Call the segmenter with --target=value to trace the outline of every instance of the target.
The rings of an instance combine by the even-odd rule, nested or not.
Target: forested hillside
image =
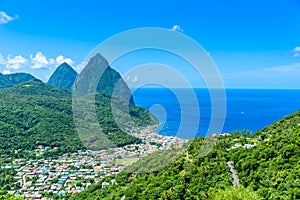
[[[225,135],[215,138],[216,143],[213,149],[206,156],[201,157],[200,151],[203,140],[203,138],[194,139],[188,147],[182,151],[181,156],[169,165],[163,169],[159,169],[147,172],[138,173],[131,169],[138,169],[144,166],[142,159],[115,177],[107,178],[104,181],[110,182],[111,179],[116,179],[117,184],[111,184],[106,188],[101,188],[101,183],[93,186],[73,198],[76,199],[119,199],[123,198],[128,199],[245,199],[300,199],[300,149],[299,145],[300,141],[300,111],[299,111],[281,120],[270,125],[253,135],[249,131],[236,132],[230,135]],[[237,187],[232,186],[231,174],[226,163],[233,160],[241,185]],[[154,162],[160,154],[153,154],[151,158],[144,158]]]
[[[0,152],[1,158],[12,157],[23,157],[25,150],[34,150],[39,145],[54,147],[58,147],[56,154],[62,154],[66,152],[70,152],[85,148],[82,143],[76,131],[72,113],[72,103],[71,94],[69,91],[50,86],[39,81],[30,81],[0,91],[0,145],[1,147]],[[121,146],[126,144],[139,142],[140,140],[122,131],[117,125],[114,120],[111,109],[111,101],[110,97],[104,94],[98,93],[96,96],[96,109],[99,124],[103,131],[115,146]],[[155,122],[145,109],[139,108],[131,105],[129,109],[133,119],[138,126],[144,126]]]
[[[300,199],[300,111],[298,111],[266,127],[262,130],[257,132],[255,136],[261,143],[254,148],[248,149],[240,148],[232,152],[231,157],[236,164],[235,166],[240,178],[241,184],[254,190],[267,199]]]
[[[38,80],[35,77],[30,74],[26,73],[22,73],[6,74],[4,75],[0,73],[0,89],[10,87],[14,85],[18,84],[32,80]]]

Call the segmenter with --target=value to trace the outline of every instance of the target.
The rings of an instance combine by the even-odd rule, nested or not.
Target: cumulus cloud
[[[296,52],[300,52],[300,46],[298,46],[294,48],[295,53]]]
[[[2,74],[7,75],[5,74],[10,74],[12,72],[9,70],[4,70],[3,69]]]
[[[178,31],[183,32],[184,30],[178,25],[172,25],[174,26],[170,29],[168,30],[173,31]]]
[[[52,66],[53,65],[55,64],[55,59],[51,58],[50,57],[49,62]]]
[[[298,46],[294,48],[293,52],[294,52],[293,56],[296,57],[300,57],[300,46]]]
[[[33,65],[30,67],[33,69],[44,69],[51,68],[55,66],[59,65],[65,62],[69,64],[69,65],[73,65],[74,62],[73,61],[71,58],[66,58],[62,55],[57,56],[56,59],[52,58],[47,59],[47,57],[41,52],[37,52],[35,56],[31,55],[30,56],[30,60]]]
[[[12,69],[17,70],[21,68],[22,67],[27,64],[28,60],[21,56],[22,55],[17,55],[19,56],[16,56],[12,58],[10,58],[10,55],[7,59],[6,64],[6,68],[8,69]]]
[[[88,62],[85,61],[79,64],[75,67],[74,67],[76,71],[80,73],[84,68],[87,64]]]
[[[35,54],[29,56],[29,58],[24,58],[23,56],[19,55],[12,57],[10,54],[9,56],[5,58],[0,54],[0,66],[4,66],[7,70],[12,71],[10,70],[16,71],[20,69],[21,68],[29,68],[37,70],[40,69],[51,69],[65,62],[71,65],[75,62],[70,58],[66,58],[62,55],[60,55],[55,58],[50,58],[48,59],[42,52],[38,52],[34,55]],[[87,63],[82,63],[78,65],[77,65],[75,69],[81,70],[85,65]]]
[[[34,65],[30,67],[33,69],[35,69],[48,68],[50,63],[47,59],[45,55],[42,54],[42,52],[37,52],[35,56],[31,55],[30,56],[31,63]]]
[[[64,58],[64,56],[60,55],[55,59],[57,60],[55,60],[57,65],[59,65],[65,62],[70,65],[74,65],[72,64],[74,63],[71,58]]]
[[[10,16],[3,11],[0,11],[0,24],[5,24],[18,18],[18,17],[16,14],[14,17]]]

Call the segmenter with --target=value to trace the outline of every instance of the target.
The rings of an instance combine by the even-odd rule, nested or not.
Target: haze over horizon
[[[5,0],[0,0],[0,72],[4,74],[19,72],[27,72],[46,82],[57,66],[65,61],[79,72],[82,68],[84,63],[82,63],[91,50],[104,40],[120,32],[141,27],[159,27],[183,33],[195,40],[204,47],[216,64],[222,76],[226,88],[243,88],[300,89],[300,25],[300,2],[296,0],[285,2],[262,2],[258,1],[244,2],[236,0],[228,2],[212,1],[167,2],[153,1],[149,2],[131,1],[131,3],[119,1],[101,2],[89,0],[74,2],[69,0],[65,1],[38,2],[30,0],[25,2],[20,0],[11,1]],[[123,75],[132,68],[143,63],[158,62],[163,63],[179,71],[186,71],[186,77],[191,77],[190,83],[194,87],[204,87],[203,82],[192,78],[192,72],[184,69],[192,67],[173,56],[157,51],[141,51],[122,57],[111,65]],[[139,77],[123,77],[128,83],[137,81]],[[181,87],[175,81],[173,87]],[[149,74],[150,78],[155,78],[155,74]]]

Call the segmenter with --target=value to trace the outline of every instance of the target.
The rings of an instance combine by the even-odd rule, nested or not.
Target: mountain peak
[[[100,92],[111,96],[113,95],[121,97],[126,100],[130,100],[130,103],[135,104],[131,95],[131,92],[126,83],[122,78],[120,74],[115,70],[111,68],[107,60],[99,53],[97,53],[90,59],[88,63],[79,75],[75,85],[76,91],[78,94],[83,95],[90,93],[96,92]]]
[[[51,76],[48,82],[49,85],[57,87],[64,89],[71,89],[72,86],[78,74],[77,73],[70,65],[65,62],[58,66],[54,72]]]
[[[76,72],[68,63],[64,62],[62,64],[57,67],[57,69],[62,68],[64,68],[68,70]]]
[[[102,68],[109,67],[109,65],[106,59],[99,53],[98,53],[92,57],[91,58],[88,63],[88,65],[90,65],[100,67]]]

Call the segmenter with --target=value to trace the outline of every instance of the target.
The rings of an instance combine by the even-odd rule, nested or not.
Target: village
[[[92,184],[100,182],[107,176],[112,176],[120,172],[127,166],[135,162],[139,159],[159,150],[182,147],[188,140],[170,136],[163,136],[154,132],[154,126],[150,126],[143,129],[135,130],[131,134],[141,139],[142,143],[128,145],[121,147],[116,147],[98,151],[80,151],[73,153],[67,153],[55,159],[50,159],[44,158],[36,160],[32,160],[18,159],[14,160],[11,166],[4,166],[7,168],[13,168],[17,172],[15,176],[16,183],[16,187],[9,190],[9,193],[17,196],[21,196],[27,199],[48,199],[54,196],[63,197],[67,195],[73,195],[86,189]],[[39,145],[34,152],[38,157],[44,154],[44,153],[53,149]],[[117,182],[113,179],[111,183],[103,182],[101,187],[105,188],[110,184],[114,184]]]

